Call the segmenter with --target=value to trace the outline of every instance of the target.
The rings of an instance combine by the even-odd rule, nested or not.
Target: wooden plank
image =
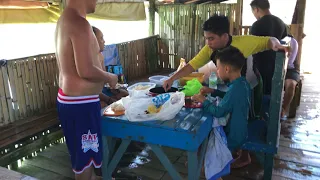
[[[31,143],[23,146],[8,153],[0,157],[0,164],[1,166],[5,166],[24,157],[29,155],[39,149],[49,145],[51,143],[55,142],[55,141],[63,136],[62,130],[60,130],[58,131],[49,133],[48,135],[43,136]]]
[[[64,166],[64,165],[58,162],[52,161],[52,160],[42,156],[36,156],[38,157],[28,160],[30,159],[25,160],[24,163],[25,164],[34,166],[40,168],[44,169],[49,170],[52,172],[54,172],[63,176],[71,179],[74,178],[74,173],[72,170],[72,168],[67,167],[69,166]]]
[[[318,167],[314,167],[309,165],[305,165],[297,163],[290,162],[277,159],[275,162],[274,168],[277,169],[283,169],[292,170],[292,171],[301,173],[307,175],[312,175],[317,176],[320,180],[320,168]]]
[[[13,65],[13,69],[14,81],[15,85],[14,87],[16,90],[17,100],[18,110],[17,108],[18,114],[18,118],[21,119],[23,117],[21,104],[22,100],[21,89],[19,89],[19,82],[17,68],[17,61],[15,61],[15,63]]]
[[[0,120],[0,124],[3,125],[5,125],[9,123],[9,114],[6,98],[5,89],[3,73],[3,69],[4,68],[0,67],[0,93],[1,107],[0,112],[2,119]]]
[[[34,166],[30,165],[25,165],[23,161],[23,166],[19,167],[16,171],[20,172],[21,173],[27,174],[37,178],[40,180],[73,180],[74,178],[63,177],[63,176],[58,173],[55,173],[49,170],[48,170]]]
[[[14,120],[14,113],[12,104],[12,100],[9,85],[10,87],[9,83],[9,79],[8,74],[7,67],[2,67],[2,69],[3,77],[6,97],[7,105],[9,113],[9,122],[13,122]]]
[[[17,172],[6,169],[7,168],[0,167],[0,179],[3,180],[37,180],[37,179]]]
[[[49,108],[48,103],[49,102],[48,97],[48,90],[46,80],[46,66],[45,62],[46,60],[44,56],[41,56],[40,65],[40,70],[41,80],[42,90],[44,102],[44,107],[42,108],[47,109]]]
[[[10,137],[3,140],[0,140],[0,144],[4,147],[16,142],[23,139],[27,137],[29,137],[35,134],[48,129],[49,128],[54,126],[59,125],[60,122],[55,118],[51,120],[41,124],[35,125],[34,128],[30,129],[27,130],[20,133],[15,136]]]
[[[36,62],[35,60],[36,66],[36,70],[37,68],[36,74],[38,82],[38,95],[40,98],[39,97],[40,104],[39,102],[40,107],[39,105],[40,112],[43,112],[45,109],[45,103],[44,98],[43,85],[41,71],[42,67],[41,69],[41,60],[42,60],[40,56],[38,56]]]
[[[38,111],[41,111],[42,105],[42,97],[40,93],[40,85],[37,71],[38,67],[37,64],[39,63],[35,60],[33,61],[32,62],[33,75],[34,83],[34,91],[36,94],[36,103],[38,107]],[[37,58],[36,58],[34,59],[39,59]]]
[[[29,102],[29,115],[32,115],[34,111],[34,102],[32,97],[31,80],[30,75],[29,64],[30,58],[28,58],[24,63],[24,69],[26,77],[25,76],[26,85],[25,83],[26,89],[26,90]]]
[[[68,155],[69,155],[68,149],[66,144],[64,143],[65,144],[60,144],[52,146],[51,149],[58,152],[64,153]]]
[[[48,159],[50,159],[56,163],[60,163],[61,164],[68,169],[72,169],[70,158],[70,155],[66,153],[59,151],[54,151],[53,147],[52,149],[51,146],[40,153],[38,153],[38,156],[44,157]],[[52,146],[57,146],[64,145],[62,144],[56,144]]]
[[[12,61],[8,61],[10,62],[7,62],[7,65],[9,77],[10,87],[11,87],[12,99],[14,114],[14,120],[18,120],[19,119],[19,115],[17,95],[16,85],[13,68],[14,68],[14,63],[16,62]]]
[[[25,60],[21,60],[20,63],[21,72],[22,80],[22,86],[25,99],[25,104],[26,112],[25,112],[27,117],[30,116],[31,113],[30,104],[28,90],[26,76],[27,76],[25,70]]]
[[[19,90],[18,94],[19,93],[21,98],[19,104],[19,108],[21,108],[21,116],[22,118],[26,117],[27,113],[26,115],[27,110],[26,105],[26,99],[24,91],[23,81],[22,77],[21,66],[22,62],[21,61],[17,61],[16,63],[17,67],[17,74],[18,80],[17,89]]]
[[[30,85],[30,91],[33,104],[32,108],[34,113],[38,111],[38,107],[36,97],[37,96],[35,88],[35,83],[33,71],[34,71],[32,64],[33,64],[34,58],[29,58],[27,63],[27,67],[29,71]]]
[[[15,124],[15,125],[7,127],[0,132],[0,141],[4,140],[7,138],[14,136],[34,127],[34,126],[39,124],[44,123],[58,117],[56,113],[51,113],[43,116],[41,116],[37,118],[29,119],[29,120],[27,119],[23,121],[19,121],[22,122],[20,125]],[[1,143],[0,148],[4,147],[3,146]]]

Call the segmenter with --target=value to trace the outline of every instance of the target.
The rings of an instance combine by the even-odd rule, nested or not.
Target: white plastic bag
[[[214,180],[226,175],[230,173],[230,166],[233,161],[233,158],[231,153],[227,146],[227,138],[223,130],[223,126],[217,126],[219,127],[214,127],[212,133],[211,131],[210,135],[205,156],[205,164],[204,162],[205,170],[205,175],[206,179],[210,180]]]
[[[171,93],[161,94],[155,97],[141,98],[127,97],[122,99],[123,104],[125,108],[126,109],[125,114],[129,121],[141,121],[158,120],[162,120],[164,121],[173,119],[179,112],[183,106],[185,101],[185,97],[184,93],[180,92],[174,92],[176,93]],[[146,111],[150,105],[155,104],[155,99],[161,97],[166,97],[170,98],[166,101],[165,101],[161,108],[161,110],[157,113],[151,114],[147,114]]]

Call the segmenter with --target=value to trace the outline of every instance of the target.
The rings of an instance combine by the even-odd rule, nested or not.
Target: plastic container
[[[154,83],[158,86],[162,86],[164,81],[170,78],[168,76],[156,75],[157,76],[153,76],[149,77],[149,81],[152,83]]]
[[[157,86],[155,85],[157,84],[150,82],[140,82],[135,84],[134,84],[127,88],[130,97],[143,97],[148,96],[149,90]]]
[[[204,82],[204,73],[192,73],[187,76],[180,79],[179,78],[179,82],[180,86],[184,86],[186,83],[186,82],[195,78],[197,78],[201,84],[202,83]]]
[[[209,88],[213,89],[217,89],[217,86],[218,78],[215,72],[214,73],[213,71],[209,77]]]

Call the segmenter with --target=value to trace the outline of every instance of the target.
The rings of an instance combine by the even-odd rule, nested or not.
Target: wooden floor
[[[278,153],[275,158],[275,164],[273,174],[273,180],[287,179],[308,180],[320,180],[320,137],[320,84],[315,76],[309,75],[305,75],[302,92],[301,103],[297,113],[297,117],[293,119],[288,119],[282,123],[280,142],[280,147]],[[58,143],[38,153],[36,157],[23,161],[21,166],[15,171],[35,177],[41,180],[73,179],[68,152],[65,143]],[[114,175],[118,179],[161,179],[166,180],[171,178],[162,166],[159,161],[149,148],[137,143],[131,144],[125,155],[121,160]],[[223,178],[227,180],[261,179],[263,174],[261,166],[253,158],[253,163],[245,168],[232,171],[231,175]],[[185,178],[187,170],[184,164],[186,157],[184,152],[169,148],[164,148],[170,159],[178,170]]]

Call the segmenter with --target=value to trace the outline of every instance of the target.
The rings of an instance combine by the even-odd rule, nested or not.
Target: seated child
[[[236,48],[231,46],[218,52],[216,56],[217,64],[217,74],[219,78],[226,82],[230,82],[228,85],[228,90],[220,102],[217,106],[210,102],[204,95],[211,93],[212,96],[219,96],[222,94],[217,90],[211,89],[207,87],[203,87],[200,91],[200,94],[192,96],[192,99],[197,101],[203,103],[203,108],[205,112],[211,113],[214,117],[218,118],[227,116],[229,114],[231,115],[224,129],[227,139],[228,149],[232,152],[237,150],[241,148],[247,137],[247,128],[249,111],[251,94],[250,86],[245,77],[241,77],[241,70],[244,65],[246,60],[242,53]]]
[[[123,97],[128,96],[128,92],[124,90],[120,89],[110,89],[111,97],[103,93],[100,93],[99,97],[101,102],[101,106],[104,107],[111,104],[116,101],[122,98]],[[104,50],[104,44],[105,42],[103,37],[103,33],[97,28],[93,26],[93,31],[97,39],[99,46],[100,50],[99,59],[101,60],[101,64],[104,70],[106,71],[104,64],[104,58],[101,52]]]

